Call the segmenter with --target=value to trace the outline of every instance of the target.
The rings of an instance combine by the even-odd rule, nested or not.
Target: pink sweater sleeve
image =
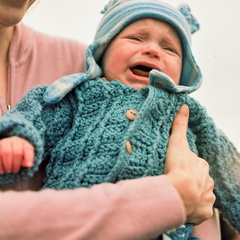
[[[182,200],[166,176],[158,176],[156,177],[147,177],[139,179],[122,181],[116,184],[107,183],[93,186],[92,188],[83,188],[72,190],[66,190],[58,191],[49,189],[38,192],[17,192],[9,191],[0,193],[0,239],[15,240],[50,239],[57,240],[87,239],[91,240],[112,239],[116,240],[121,239],[127,240],[130,239],[149,239],[159,235],[169,229],[176,228],[185,222],[185,212]]]

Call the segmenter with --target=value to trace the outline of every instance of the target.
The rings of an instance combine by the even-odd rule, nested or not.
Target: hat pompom
[[[113,6],[118,2],[120,1],[118,0],[110,0],[108,4],[106,4],[104,8],[101,12],[103,14],[104,14]]]
[[[192,15],[190,7],[186,4],[181,4],[180,6],[179,4],[178,10],[183,14],[190,26],[191,32],[192,34],[199,30],[200,26],[200,25],[196,18]]]
[[[177,30],[181,39],[183,51],[184,53],[182,61],[182,70],[180,79],[180,83],[176,85],[173,80],[166,75],[154,69],[150,75],[150,81],[151,85],[164,89],[165,91],[177,93],[181,92],[190,93],[194,91],[200,87],[202,80],[201,72],[192,54],[191,47],[191,33],[196,32],[199,28],[199,24],[192,14],[188,5],[183,4],[177,9],[166,3],[156,0],[110,0],[102,12],[104,15],[99,24],[95,35],[94,42],[87,48],[86,57],[86,73],[77,74],[59,79],[48,88],[44,97],[45,101],[51,103],[55,103],[59,101],[70,91],[78,85],[86,81],[103,76],[103,71],[101,67],[100,62],[105,50],[113,39],[120,31],[133,22],[139,19],[152,17],[169,23]]]

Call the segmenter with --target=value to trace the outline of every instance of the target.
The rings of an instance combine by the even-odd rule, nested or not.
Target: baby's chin
[[[141,78],[141,80],[131,79],[127,80],[125,79],[123,80],[119,79],[120,83],[121,81],[122,83],[132,87],[136,89],[140,90],[144,87],[149,86],[150,84],[149,78]]]
[[[147,84],[134,84],[130,86],[134,88],[140,90],[144,87],[151,85],[149,83]]]

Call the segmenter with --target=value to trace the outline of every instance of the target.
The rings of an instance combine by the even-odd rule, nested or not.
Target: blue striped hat
[[[191,47],[191,33],[193,33],[199,29],[199,24],[190,12],[190,8],[185,4],[180,6],[178,9],[171,6],[170,5],[157,0],[110,0],[103,11],[104,15],[99,24],[96,33],[94,41],[87,49],[86,56],[86,66],[87,72],[63,77],[54,82],[47,90],[44,97],[46,101],[51,103],[59,101],[64,96],[75,87],[86,80],[93,79],[104,75],[100,66],[99,63],[105,50],[111,41],[121,30],[134,21],[143,18],[156,18],[168,22],[178,31],[182,41],[183,57],[183,63],[181,76],[179,85],[176,85],[170,77],[159,71],[153,69],[150,73],[150,84],[170,92],[182,92],[191,93],[200,87],[202,80],[202,76],[199,68],[192,54]]]

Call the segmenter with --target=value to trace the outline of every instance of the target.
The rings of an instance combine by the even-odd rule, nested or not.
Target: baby
[[[122,1],[110,1],[105,10],[105,14],[98,27],[94,42],[87,48],[87,72],[64,77],[49,86],[39,86],[28,93],[13,110],[7,112],[0,121],[1,149],[6,149],[1,152],[2,174],[0,178],[0,184],[8,184],[24,180],[32,176],[42,161],[48,159],[44,188],[54,188],[59,189],[85,187],[104,182],[116,182],[120,180],[163,174],[167,145],[172,123],[177,111],[182,104],[188,105],[190,109],[189,127],[187,136],[191,150],[209,162],[211,175],[215,181],[216,207],[220,209],[231,224],[240,232],[239,214],[240,210],[240,183],[239,179],[240,165],[240,157],[235,148],[222,132],[216,128],[211,118],[207,116],[205,109],[195,100],[188,95],[200,87],[202,78],[200,70],[193,57],[190,45],[190,34],[198,29],[198,24],[185,5],[179,10],[156,0],[124,0]],[[176,231],[166,234],[173,239],[190,239],[191,225],[186,224]]]

